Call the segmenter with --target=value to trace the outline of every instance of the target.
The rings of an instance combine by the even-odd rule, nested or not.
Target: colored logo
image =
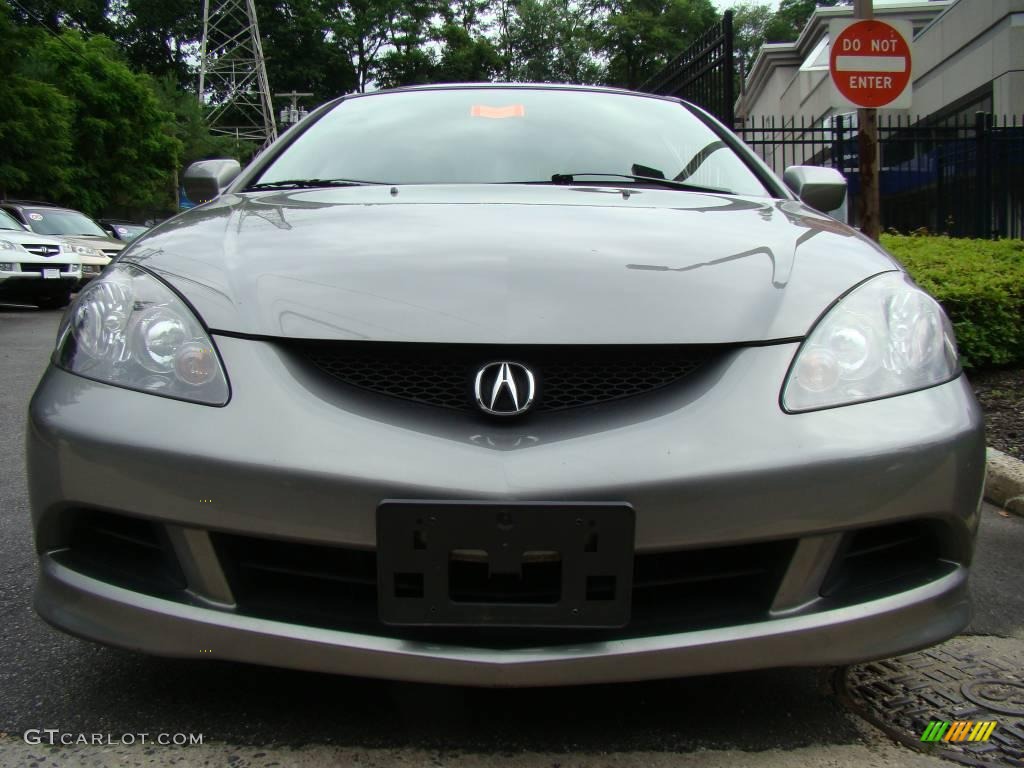
[[[955,721],[951,722],[945,721],[930,721],[921,738],[921,742],[960,742],[964,741],[975,742],[981,742],[988,741],[997,725],[997,721]]]

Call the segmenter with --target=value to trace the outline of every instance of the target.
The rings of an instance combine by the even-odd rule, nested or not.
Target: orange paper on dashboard
[[[482,105],[473,105],[471,108],[471,116],[493,119],[502,119],[525,116],[525,107],[521,104],[510,105],[498,107]]]

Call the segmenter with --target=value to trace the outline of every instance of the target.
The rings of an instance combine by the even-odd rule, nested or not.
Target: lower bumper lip
[[[834,665],[894,655],[937,643],[959,632],[970,620],[966,567],[930,584],[889,597],[821,613],[686,633],[572,646],[498,651],[437,645],[314,628],[247,617],[145,596],[86,577],[43,557],[35,601],[36,609],[46,621],[75,635],[116,646],[174,657],[214,658],[341,674],[448,684],[496,687],[562,685],[629,681],[773,667]]]

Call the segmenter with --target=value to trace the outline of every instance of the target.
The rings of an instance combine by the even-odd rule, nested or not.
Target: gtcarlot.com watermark
[[[204,737],[202,733],[156,733],[146,732],[124,733],[83,733],[65,732],[58,729],[29,729],[24,732],[23,739],[26,744],[64,746],[80,745],[101,746],[125,746],[137,744],[172,746],[193,746],[202,745]]]

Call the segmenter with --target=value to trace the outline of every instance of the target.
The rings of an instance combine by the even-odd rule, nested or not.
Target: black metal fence
[[[733,124],[735,93],[734,51],[733,44],[733,11],[725,11],[722,22],[706,29],[693,44],[671,61],[657,74],[640,86],[639,91],[683,98],[702,107],[717,117],[729,127]]]
[[[878,118],[882,228],[908,233],[920,229],[962,237],[1024,237],[1024,117],[998,117],[984,113],[935,120],[888,116]],[[856,225],[857,197],[860,189],[856,113],[813,122],[792,118],[764,118],[739,123],[735,129],[738,135],[779,174],[789,165],[808,164],[834,167],[845,175],[849,183],[848,220]]]

